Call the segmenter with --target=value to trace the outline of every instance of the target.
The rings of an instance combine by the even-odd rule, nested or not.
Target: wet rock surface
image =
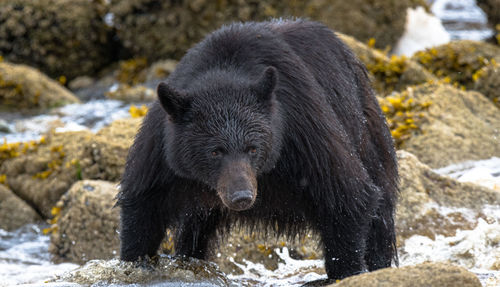
[[[401,93],[394,95],[395,99],[401,96],[429,104],[427,109],[421,112],[423,120],[419,125],[417,130],[412,133],[410,138],[401,144],[400,148],[415,154],[419,160],[433,168],[443,167],[451,164],[469,160],[478,160],[500,155],[500,114],[497,108],[485,97],[480,93],[469,91],[462,91],[449,85],[425,84],[414,87],[410,87]]]
[[[151,286],[177,286],[185,284],[196,286],[197,282],[205,286],[232,286],[224,274],[220,272],[215,264],[191,258],[183,260],[179,259],[170,259],[166,257],[160,257],[155,264],[145,263],[141,265],[134,263],[120,261],[116,259],[107,261],[103,260],[92,260],[82,267],[63,276],[54,282],[61,281],[78,283],[87,286],[95,284],[101,286],[112,284],[137,284]]]
[[[10,61],[18,63],[25,63],[38,68],[54,78],[64,77],[70,79],[80,75],[92,73],[101,68],[113,58],[109,34],[112,29],[104,23],[103,17],[106,9],[101,1],[73,0],[42,0],[38,1],[24,0],[13,0],[11,1],[1,1],[0,7],[0,54]]]
[[[19,65],[0,61],[0,110],[21,111],[32,109],[44,110],[45,109],[64,105],[70,103],[75,103],[80,101],[71,92],[35,69],[24,65]]]
[[[398,151],[398,157],[400,177],[400,193],[396,216],[396,224],[399,247],[403,244],[404,240],[414,235],[420,235],[435,239],[437,235],[454,236],[458,230],[470,230],[476,227],[480,219],[493,220],[499,219],[489,219],[483,213],[483,207],[500,205],[500,192],[470,183],[462,183],[448,177],[442,176],[432,171],[429,167],[422,163],[413,155],[405,151]]]
[[[26,202],[16,196],[9,188],[4,185],[0,184],[0,228],[8,231],[16,229],[21,227],[27,224],[41,221],[41,217],[37,214],[35,210],[29,206]]]
[[[472,273],[463,268],[447,264],[437,263],[425,263],[414,266],[408,266],[397,268],[389,268],[347,278],[336,284],[328,286],[345,287],[364,287],[399,286],[404,287],[417,286],[440,287],[450,286],[478,287],[482,286],[478,278]]]
[[[51,243],[49,250],[53,255],[53,261],[58,262],[69,261],[81,264],[93,259],[106,259],[117,258],[119,255],[118,220],[119,214],[119,209],[114,207],[115,201],[115,197],[118,191],[114,183],[103,181],[84,180],[76,182],[61,198],[56,205],[54,223],[51,228]]]

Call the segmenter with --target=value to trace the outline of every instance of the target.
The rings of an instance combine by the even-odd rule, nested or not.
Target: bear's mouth
[[[234,158],[226,160],[223,164],[217,184],[217,193],[225,206],[231,210],[237,211],[241,211],[249,209],[253,206],[257,195],[257,186],[256,175],[247,159],[243,158]]]

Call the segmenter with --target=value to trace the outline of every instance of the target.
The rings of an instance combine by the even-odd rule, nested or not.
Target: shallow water
[[[452,40],[457,39],[482,40],[491,37],[493,33],[492,29],[488,26],[486,14],[477,5],[475,0],[434,0],[431,6],[432,13],[442,20],[443,25],[450,35]]]
[[[0,114],[1,118],[9,119],[6,123],[7,127],[10,131],[9,133],[4,132],[0,132],[0,139],[5,139],[8,143],[15,142],[26,141],[39,139],[41,135],[53,128],[57,132],[86,130],[90,130],[96,132],[113,121],[122,118],[131,117],[128,111],[130,108],[130,104],[115,100],[101,99],[91,101],[81,104],[72,104],[52,110],[47,114],[32,116],[25,116],[13,113],[9,114],[5,113]]]

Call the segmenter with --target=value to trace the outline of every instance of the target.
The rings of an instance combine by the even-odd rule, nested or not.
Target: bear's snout
[[[217,185],[217,192],[222,201],[225,206],[232,210],[239,211],[245,210],[251,208],[257,196],[257,183],[255,173],[246,159],[232,159],[224,163]]]
[[[249,190],[241,190],[233,193],[231,197],[231,205],[236,207],[238,211],[239,210],[244,210],[248,208],[248,207],[252,205],[253,199],[252,192]]]

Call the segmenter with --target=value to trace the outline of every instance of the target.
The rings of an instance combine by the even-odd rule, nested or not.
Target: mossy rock
[[[119,241],[118,234],[119,220],[119,208],[113,208],[115,201],[115,197],[118,192],[116,183],[96,180],[83,180],[75,183],[71,187],[61,198],[54,209],[56,216],[51,227],[51,243],[49,250],[53,256],[53,260],[57,262],[69,261],[81,264],[93,259],[106,259],[117,258],[119,255]]]
[[[106,25],[103,19],[106,9],[102,1],[76,0],[12,0],[10,1],[0,1],[0,55],[12,62],[23,63],[39,68],[53,78],[64,76],[68,80],[80,75],[94,73],[112,60],[110,41],[110,34],[111,28]]]
[[[351,48],[359,59],[363,62],[370,74],[374,87],[379,94],[384,96],[389,94],[394,91],[399,91],[404,90],[408,86],[421,84],[430,81],[438,79],[416,62],[403,56],[400,57],[396,56],[389,57],[382,52],[358,41],[352,37],[339,33],[337,33],[341,40]]]
[[[406,287],[420,286],[433,287],[452,287],[456,286],[471,287],[482,287],[481,282],[475,274],[466,270],[465,268],[443,263],[433,263],[429,262],[413,266],[406,266],[398,268],[386,268],[372,272],[349,277],[336,284],[328,285],[330,287],[356,287],[360,286],[369,287],[393,286]]]
[[[246,0],[229,0],[217,1],[197,0],[175,1],[135,0],[112,0],[110,11],[114,16],[113,20],[117,33],[123,44],[132,54],[138,57],[145,57],[151,62],[160,59],[170,58],[179,59],[186,51],[210,32],[225,24],[235,21],[259,21],[282,17],[304,17],[323,22],[332,29],[351,35],[362,41],[367,41],[371,38],[376,38],[376,47],[383,48],[394,45],[404,32],[406,8],[426,5],[424,0],[361,0],[343,1],[339,0],[289,1],[268,0],[264,1]]]
[[[0,184],[0,228],[8,231],[16,229],[30,223],[34,223],[38,221],[41,221],[41,217],[37,214],[35,210],[32,208],[25,202],[13,193],[6,185]]]
[[[480,92],[488,98],[493,101],[498,108],[500,108],[500,65],[489,65],[476,72],[476,76],[474,85],[473,89]]]
[[[60,106],[70,103],[75,103],[80,101],[71,92],[35,69],[24,65],[18,65],[0,61],[0,109],[12,111],[20,111],[37,109],[42,110],[49,108]]]
[[[425,103],[425,108],[417,111],[418,116],[423,119],[417,124],[417,129],[411,130],[410,136],[399,145],[400,149],[406,150],[414,154],[424,163],[434,168],[442,167],[469,160],[476,160],[489,158],[493,156],[500,156],[500,147],[498,139],[500,138],[500,114],[497,107],[482,94],[472,91],[463,91],[446,84],[424,84],[414,87],[409,87],[404,91],[390,96],[396,99],[411,99],[417,103],[416,107],[418,108]],[[397,120],[388,116],[388,121]],[[385,110],[384,103],[381,103],[382,110]],[[396,101],[396,105],[401,104]],[[405,119],[404,115],[401,119]]]
[[[74,182],[84,179],[98,179],[114,181],[118,181],[123,171],[129,148],[138,129],[141,119],[130,118],[113,122],[110,126],[104,128],[96,134],[87,131],[56,133],[51,133],[40,142],[33,142],[21,144],[15,143],[8,143],[0,146],[0,174],[6,176],[6,182],[14,193],[26,201],[38,211],[45,218],[53,218],[52,208],[63,194],[67,191]]]
[[[462,40],[450,42],[446,44],[415,53],[412,58],[440,78],[445,78],[448,82],[454,83],[467,89],[472,89],[474,85],[475,74],[481,69],[486,66],[500,63],[500,47],[488,43],[468,40]]]

